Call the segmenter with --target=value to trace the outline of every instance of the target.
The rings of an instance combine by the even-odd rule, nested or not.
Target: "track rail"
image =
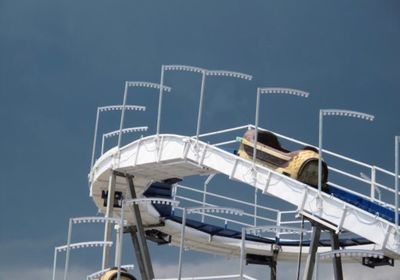
[[[258,189],[264,194],[275,196],[297,207],[297,211],[312,219],[323,222],[334,230],[338,231],[345,230],[350,231],[375,243],[374,249],[384,250],[390,256],[398,258],[400,254],[399,240],[395,232],[395,225],[381,218],[324,193],[319,196],[317,190],[267,168],[257,165],[253,168],[252,162],[246,160],[213,145],[188,137],[177,135],[164,134],[164,135],[146,137],[131,143],[119,149],[114,148],[106,152],[94,165],[91,186],[91,194],[100,210],[104,210],[100,198],[101,190],[105,189],[108,176],[112,170],[129,173],[136,176],[136,184],[143,189],[153,180],[161,180],[169,178],[216,173],[225,174],[229,179],[239,181]],[[220,245],[221,252],[230,253],[237,253],[240,245],[227,238],[214,238],[212,246],[204,246],[205,250],[216,248]],[[209,237],[192,231],[192,241],[194,248],[197,241],[201,245],[205,245],[204,238],[209,242]],[[147,208],[144,213],[144,220],[150,223],[157,221],[155,212]],[[169,230],[173,240],[179,233],[179,225],[165,225]],[[117,182],[116,189],[124,191],[128,187],[122,182]],[[265,250],[265,246],[254,245],[254,250]]]

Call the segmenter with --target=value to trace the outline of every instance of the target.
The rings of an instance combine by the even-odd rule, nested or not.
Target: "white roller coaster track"
[[[365,249],[382,250],[386,255],[397,259],[400,254],[399,240],[393,223],[365,211],[325,193],[321,193],[321,199],[318,198],[318,190],[267,168],[257,165],[253,168],[252,162],[239,157],[220,148],[220,145],[233,143],[234,140],[227,141],[212,145],[191,137],[167,134],[162,134],[158,136],[149,136],[135,141],[119,149],[115,147],[104,153],[96,162],[90,174],[90,194],[99,209],[104,213],[105,209],[101,195],[102,191],[107,189],[109,177],[112,171],[127,173],[135,176],[134,181],[138,197],[142,196],[144,191],[152,182],[172,178],[182,178],[193,175],[204,175],[216,173],[225,175],[232,180],[239,181],[262,191],[262,193],[277,197],[297,207],[297,211],[311,219],[316,220],[337,231],[346,230],[372,241],[371,245],[361,247]],[[219,254],[234,255],[240,255],[240,240],[233,238],[213,236],[192,228],[186,228],[186,246],[191,249]],[[159,224],[160,220],[159,214],[151,204],[140,206],[144,226],[149,226]],[[179,245],[181,224],[167,219],[164,226],[159,229],[172,236],[172,244]],[[247,252],[265,254],[271,250],[271,245],[254,242],[246,242]],[[283,246],[280,255],[280,259],[295,259],[298,255],[298,247]],[[125,198],[130,198],[128,186],[123,178],[117,177],[115,190],[122,192]],[[127,211],[126,216],[128,223],[134,223],[133,214]],[[223,131],[228,132],[252,126],[244,126]],[[372,166],[374,172],[377,169],[389,174],[390,172]],[[358,163],[351,159],[337,155],[337,157]],[[115,208],[114,215],[119,216],[119,209]],[[371,200],[375,201],[374,192],[371,191]],[[372,188],[380,187],[378,183],[374,182]],[[295,143],[306,144],[294,139]],[[212,134],[205,134],[201,137],[205,137]],[[361,163],[360,165],[371,166]]]

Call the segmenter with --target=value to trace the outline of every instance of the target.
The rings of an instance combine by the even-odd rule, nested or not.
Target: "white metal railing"
[[[374,165],[369,164],[323,149],[323,153],[329,158],[328,163],[328,168],[331,174],[329,183],[333,186],[361,197],[370,201],[374,202],[391,209],[395,209],[393,196],[395,195],[394,184],[395,173]],[[201,134],[198,136],[203,139],[213,137],[224,138],[226,139],[213,142],[207,139],[208,143],[213,146],[222,147],[232,145],[237,143],[236,139],[237,135],[232,136],[235,132],[248,130],[256,126],[250,124]],[[340,160],[350,164],[358,169],[363,171],[367,170],[368,176],[361,172],[356,175],[349,172],[349,169],[343,170],[332,166],[329,161]],[[258,128],[259,131],[268,131],[273,133],[279,138],[297,145],[308,146],[318,149],[317,147],[308,143],[294,139],[278,133],[261,128]],[[253,215],[255,227],[258,218],[257,211],[259,206],[255,206]],[[386,185],[383,181],[393,180],[393,185]],[[255,190],[254,201],[254,205],[257,205],[257,193]],[[368,187],[355,191],[354,186]],[[349,180],[354,180],[357,184],[347,182]],[[382,176],[387,176],[383,179],[377,180]],[[194,140],[197,136],[191,136]],[[344,184],[342,180],[348,180]],[[386,193],[381,195],[382,191]]]
[[[366,169],[369,171],[369,176],[356,175],[349,172],[334,167],[328,164],[328,168],[331,173],[337,175],[337,180],[346,180],[350,179],[368,187],[363,193],[359,191],[353,191],[351,182],[346,184],[349,187],[345,187],[335,182],[328,182],[332,185],[346,191],[364,198],[370,201],[375,202],[391,209],[395,209],[394,203],[389,201],[394,201],[393,197],[395,194],[394,185],[395,173],[384,169],[380,167],[356,160],[346,156],[323,149],[323,153],[332,157],[332,160],[341,160],[351,164],[355,167]],[[236,127],[202,134],[199,136],[202,138],[225,135],[235,132],[242,131],[246,129],[250,129],[255,127],[253,124],[244,125]],[[261,128],[257,129],[261,131],[268,131],[274,133],[279,138],[298,145],[314,147],[314,148],[319,149],[317,147],[308,143],[294,139],[278,133]],[[237,142],[236,135],[229,139],[209,144],[211,145],[219,147],[231,145]],[[386,180],[393,180],[393,185],[389,186],[384,184],[382,179],[378,182],[378,177],[383,175],[386,176]],[[381,191],[385,191],[389,194],[387,195],[380,196]],[[378,193],[378,197],[376,197],[376,193]]]
[[[173,196],[173,200],[179,200],[188,202],[196,206],[200,205],[204,207],[208,206],[213,207],[224,205],[229,205],[231,203],[239,204],[241,209],[246,206],[254,209],[263,210],[268,212],[275,218],[268,218],[264,216],[256,215],[257,211],[251,213],[244,211],[241,216],[249,218],[258,222],[261,222],[265,225],[272,225],[276,226],[300,224],[301,220],[294,220],[287,217],[289,215],[293,215],[297,214],[297,210],[287,211],[282,211],[261,205],[256,204],[253,202],[249,202],[225,196],[208,191],[182,185],[178,184],[174,184]],[[223,221],[226,228],[229,224],[248,227],[258,226],[252,223],[246,222],[241,217],[231,218],[224,217],[214,214],[206,213],[202,213],[202,222],[204,222],[204,216],[218,220]],[[202,194],[205,199],[205,195],[210,198],[218,199],[219,205],[212,204],[203,199],[203,200],[192,198],[196,194]],[[281,232],[276,234],[276,238],[281,235],[290,234],[289,232]],[[186,191],[185,195],[177,193],[182,191]]]

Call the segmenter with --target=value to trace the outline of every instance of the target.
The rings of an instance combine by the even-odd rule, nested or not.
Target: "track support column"
[[[135,218],[139,244],[141,248],[141,252],[142,258],[146,272],[147,280],[155,279],[154,278],[154,274],[152,265],[148,248],[145,235],[141,217],[139,207],[137,204],[133,204],[133,210]],[[136,199],[136,192],[134,186],[133,180],[133,176],[126,174],[126,177],[132,199]]]
[[[336,256],[332,259],[333,261],[334,279],[337,280],[343,280],[343,274],[341,258],[340,256]],[[340,249],[339,244],[339,239],[338,234],[337,234],[333,231],[330,232],[331,240],[331,246],[332,250],[338,250]]]
[[[273,248],[273,253],[272,260],[270,266],[270,279],[272,280],[276,280],[277,278],[277,259],[279,251],[279,248]]]
[[[146,271],[143,258],[141,251],[140,245],[136,233],[137,235],[137,231],[136,226],[131,226],[127,228],[125,232],[129,232],[135,252],[136,257],[139,270],[141,277],[141,279],[146,279],[147,277]]]
[[[108,191],[107,202],[106,214],[105,217],[108,218],[112,218],[113,216],[114,200],[114,196],[116,179],[116,175],[114,171],[111,172],[109,179]],[[109,260],[110,248],[109,246],[103,246],[102,266],[102,270],[108,268],[109,264]],[[105,223],[104,237],[104,241],[110,241],[111,239],[111,235],[112,225],[107,219]]]
[[[315,224],[314,226],[313,224],[311,243],[309,249],[309,253],[308,255],[306,264],[303,277],[303,280],[312,280],[313,273],[315,264],[316,253],[317,253],[320,237],[321,231],[321,227]]]

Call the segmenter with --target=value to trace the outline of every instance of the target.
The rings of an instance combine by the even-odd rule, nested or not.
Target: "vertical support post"
[[[162,106],[163,92],[164,78],[164,65],[162,65],[161,68],[160,88],[159,95],[158,111],[157,120],[157,125],[156,130],[157,140],[159,135],[160,129],[161,114]]]
[[[116,265],[118,269],[117,280],[120,280],[121,274],[121,266],[123,242],[124,224],[125,220],[124,215],[125,206],[123,201],[122,203],[120,219],[120,223],[116,226],[118,227],[117,230],[116,236],[117,242],[116,251],[115,255],[116,255],[115,261],[115,265]]]
[[[212,179],[213,179],[216,174],[215,173],[210,175],[209,175],[206,180],[204,184],[203,195],[202,208],[206,207],[206,198],[208,187],[208,185]],[[202,212],[202,216],[201,220],[203,224],[204,223],[205,217],[204,212]],[[175,201],[175,196],[174,199]]]
[[[184,245],[186,220],[186,210],[184,207],[182,210],[182,226],[181,233],[180,248],[179,253],[178,272],[178,280],[181,280],[182,270],[182,262]]]
[[[300,238],[299,243],[300,243],[299,247],[299,251],[298,262],[296,276],[296,280],[299,280],[301,267],[301,259],[302,255],[303,241],[304,233],[305,232],[301,231],[300,236]],[[301,226],[301,228],[303,231],[304,227],[304,216],[302,215]]]
[[[57,258],[57,248],[55,248],[54,252],[53,267],[53,271],[52,280],[55,280],[56,276],[56,272]]]
[[[395,219],[396,231],[398,234],[399,228],[399,205],[398,199],[399,185],[398,180],[399,182],[398,176],[399,178],[399,143],[400,137],[396,135],[395,140]]]
[[[316,253],[316,257],[315,270],[316,268],[315,278],[313,279],[318,280],[319,280],[319,274],[320,258],[320,254],[318,253]]]
[[[154,274],[148,248],[146,241],[144,230],[140,213],[138,204],[133,204],[133,210],[135,218],[137,229],[139,240],[142,250],[143,257],[145,269],[146,269],[147,279],[154,279]],[[132,199],[136,199],[136,193],[134,188],[133,177],[129,175],[126,175],[126,179],[127,179]]]
[[[320,110],[319,117],[319,152],[318,171],[318,195],[321,196],[322,184],[322,144],[323,138],[322,140],[323,134],[323,112],[324,111]]]
[[[318,248],[320,237],[321,232],[321,228],[317,225],[314,225],[312,230],[312,234],[311,243],[309,249],[309,253],[306,264],[303,277],[303,280],[312,280],[312,277],[315,263],[316,255]]]
[[[196,132],[196,136],[197,142],[199,139],[200,129],[201,125],[201,121],[203,105],[204,93],[205,86],[206,70],[203,70],[202,73],[202,78],[201,87],[199,104],[198,115]]]
[[[65,262],[64,276],[64,280],[67,280],[67,278],[69,267],[70,249],[71,240],[72,232],[72,222],[73,222],[71,218],[69,220],[68,234],[67,239],[67,248]]]
[[[277,227],[280,227],[281,224],[282,214],[280,210],[277,214],[277,218],[276,223]],[[276,242],[278,242],[280,238],[280,233],[281,232],[277,231],[275,237]]]
[[[117,225],[115,225],[116,229],[116,238],[115,236],[116,242],[115,251],[114,266],[117,267],[117,280],[120,280],[121,265],[120,261],[121,253],[120,249],[121,251],[120,241],[121,243],[120,234],[121,228]],[[121,211],[121,215],[122,217],[122,213]],[[122,212],[122,209],[121,210]]]
[[[109,179],[108,192],[107,201],[106,218],[113,218],[114,198],[115,189],[116,177],[114,171],[111,172]],[[102,269],[106,269],[108,267],[109,263],[109,259],[110,247],[108,246],[103,246],[103,248]],[[110,241],[111,239],[111,225],[112,225],[110,221],[106,220],[105,224],[104,237],[104,241]]]
[[[258,190],[259,189],[255,188],[254,197],[254,220],[253,222],[255,228],[257,225],[257,211],[258,195]]]
[[[176,201],[177,185],[175,184],[173,184],[172,189],[172,198],[174,202]],[[172,207],[172,215],[176,214],[175,213],[175,207]]]
[[[120,126],[118,140],[118,149],[120,148],[122,137],[122,131],[124,123],[124,118],[126,106],[127,97],[128,89],[128,82],[125,82],[124,96],[123,101],[123,105],[121,115]]]
[[[376,170],[375,166],[372,166],[371,169],[371,185],[370,196],[372,201],[375,201],[375,191],[376,185],[375,187],[376,181]]]
[[[337,280],[343,280],[343,273],[341,257],[340,256],[336,256],[332,259],[333,261],[334,279]],[[330,232],[331,242],[331,246],[332,250],[338,250],[340,249],[339,245],[339,241],[338,234],[337,234],[333,231]]]
[[[102,140],[101,151],[101,155],[105,154],[104,153],[105,141],[105,136],[103,133]]]
[[[98,107],[97,110],[95,126],[94,136],[93,143],[92,151],[91,166],[91,176],[92,174],[92,170],[94,163],[96,147],[97,134],[98,128],[99,116],[100,112]]]
[[[260,96],[261,92],[260,88],[257,88],[256,108],[255,123],[254,141],[253,154],[253,167],[254,169],[256,158],[257,147],[258,139],[258,134],[259,116],[259,110]]]
[[[272,280],[276,280],[277,278],[277,259],[279,251],[279,249],[273,249],[273,253],[272,260],[270,267],[270,279]]]
[[[242,228],[241,240],[240,261],[240,280],[243,280],[244,260],[245,258],[245,238],[246,232],[245,228]]]

